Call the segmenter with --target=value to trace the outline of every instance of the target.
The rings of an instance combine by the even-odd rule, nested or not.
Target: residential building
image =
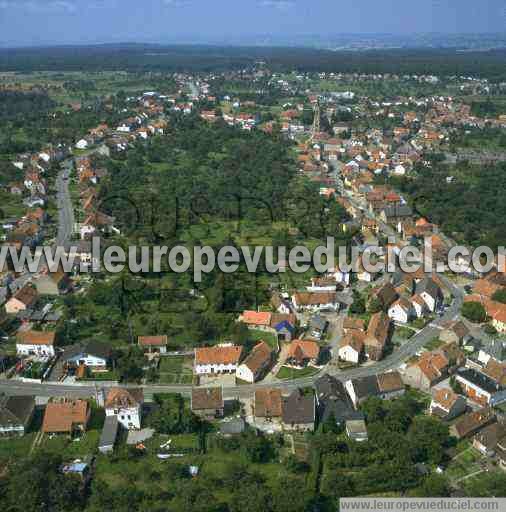
[[[450,433],[459,439],[469,437],[475,434],[485,427],[495,422],[496,421],[496,417],[492,409],[486,408],[475,411],[466,414],[457,420],[450,428]]]
[[[253,414],[256,427],[265,432],[271,432],[280,431],[282,428],[282,394],[280,389],[272,388],[255,389],[253,407]]]
[[[391,324],[390,320],[386,314],[382,312],[380,312],[373,315],[370,319],[364,342],[365,352],[366,356],[371,360],[376,361],[382,360],[385,348],[390,338],[391,330]]]
[[[70,290],[72,284],[69,276],[62,271],[56,272],[49,272],[38,276],[34,281],[38,295],[57,296],[66,293]]]
[[[416,294],[409,298],[413,309],[414,315],[417,318],[422,318],[429,314],[430,311],[424,299],[420,295]]]
[[[86,430],[91,414],[91,409],[87,401],[83,400],[64,400],[57,402],[51,402],[46,405],[42,427],[42,431],[47,434],[60,434],[73,435],[77,433],[82,433]]]
[[[337,311],[340,309],[341,305],[335,292],[298,292],[293,295],[292,300],[293,304],[297,311],[311,311],[315,312],[322,311]]]
[[[236,377],[246,382],[253,383],[260,380],[272,363],[273,357],[273,353],[270,347],[263,341],[262,341],[256,345],[244,360],[238,367],[236,373]]]
[[[495,406],[500,404],[506,401],[506,391],[501,384],[497,382],[491,377],[485,373],[471,368],[465,368],[458,371],[455,376],[456,379],[462,387],[466,395],[472,400],[484,406],[488,405]]]
[[[343,336],[339,343],[338,356],[340,360],[351,363],[358,364],[360,361],[364,352],[366,333],[358,330],[351,330]]]
[[[384,311],[388,311],[388,310],[395,302],[398,298],[398,294],[394,286],[390,283],[386,283],[378,289],[375,292],[372,296],[377,298],[381,304]]]
[[[224,416],[224,401],[221,387],[203,388],[194,388],[192,389],[191,402],[191,409],[193,413],[203,418],[210,420]]]
[[[343,322],[343,329],[346,335],[349,332],[354,330],[363,331],[365,330],[365,323],[363,319],[351,317],[346,317]]]
[[[268,312],[244,311],[238,320],[244,323],[250,328],[261,330],[270,331],[271,327],[271,319],[272,313]]]
[[[62,355],[62,359],[68,366],[75,367],[84,366],[95,372],[103,372],[108,370],[112,355],[112,347],[104,342],[90,341],[89,342],[66,347]]]
[[[284,429],[290,431],[313,431],[315,426],[316,414],[316,406],[314,393],[310,393],[297,389],[288,396],[282,398],[282,420]]]
[[[168,338],[166,335],[159,335],[155,336],[138,336],[138,345],[145,351],[152,353],[157,353],[164,354],[167,352]]]
[[[429,410],[431,415],[434,415],[446,421],[452,420],[466,411],[467,405],[465,398],[455,393],[449,388],[441,388],[434,391]]]
[[[387,373],[363,377],[349,380],[345,382],[345,388],[355,408],[356,408],[369,397],[378,397],[385,400],[394,399],[405,393],[405,386],[398,371],[387,372]]]
[[[407,324],[412,318],[416,316],[412,303],[405,297],[401,297],[392,304],[388,310],[388,316],[392,321],[403,324]]]
[[[331,417],[333,417],[337,425],[342,425],[349,420],[363,419],[364,417],[362,413],[355,410],[348,394],[342,382],[326,373],[314,383],[317,407],[317,415],[320,423],[325,423]]]
[[[308,340],[293,340],[289,346],[286,360],[286,364],[293,367],[302,368],[311,365],[317,365],[319,360],[320,350],[318,343]]]
[[[488,457],[493,457],[496,453],[498,443],[506,438],[506,426],[502,423],[493,423],[487,426],[473,437],[473,447]]]
[[[493,340],[491,343],[485,346],[480,349],[478,359],[482,364],[486,365],[490,360],[494,360],[500,363],[506,362],[506,341],[500,340]]]
[[[16,348],[18,356],[34,356],[40,358],[55,357],[55,337],[56,333],[53,331],[24,331],[17,334]]]
[[[104,405],[106,416],[116,416],[120,424],[127,430],[138,430],[141,428],[142,414],[142,410],[144,399],[143,389],[125,388],[120,388],[114,387],[109,389],[105,396]]]
[[[0,395],[0,435],[24,435],[32,419],[35,408],[35,401],[33,396],[10,396]]]
[[[428,352],[421,355],[418,361],[408,366],[404,373],[404,379],[407,384],[418,389],[429,391],[431,387],[439,382],[448,376],[448,370],[449,362],[443,354],[436,352]]]
[[[235,374],[239,365],[241,359],[243,347],[231,345],[220,345],[213,347],[199,348],[195,349],[195,361],[194,370],[197,375],[222,374]]]
[[[432,278],[426,277],[416,284],[416,294],[420,296],[424,301],[431,312],[436,311],[441,305],[443,301],[443,294],[441,288],[437,284]]]
[[[446,343],[455,343],[460,346],[463,345],[470,340],[471,336],[470,331],[463,321],[453,321],[446,325],[444,330],[442,330],[439,336],[440,340]]]
[[[271,327],[274,331],[274,333],[277,337],[278,341],[285,342],[290,342],[294,336],[296,331],[295,324],[295,320],[292,319],[293,315],[273,314],[271,318]],[[282,319],[281,317],[291,317]]]
[[[27,284],[13,295],[5,304],[5,310],[7,314],[15,314],[33,307],[36,303],[38,299],[38,295],[36,289],[29,284]]]

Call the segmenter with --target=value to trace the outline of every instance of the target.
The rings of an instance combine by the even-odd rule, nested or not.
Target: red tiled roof
[[[195,362],[197,365],[214,364],[238,364],[239,361],[242,354],[243,347],[239,346],[217,346],[215,347],[196,348],[195,353]]]
[[[56,332],[52,331],[41,332],[35,331],[25,331],[18,334],[18,344],[35,345],[54,345]]]
[[[271,319],[271,313],[267,312],[244,311],[241,319],[243,323],[250,325],[258,325],[269,326]]]
[[[83,400],[76,400],[71,402],[53,403],[48,403],[46,407],[42,428],[43,433],[71,433],[74,426],[79,425],[86,426],[89,414],[89,406],[87,402]]]
[[[165,335],[160,335],[158,336],[139,336],[138,339],[138,344],[141,346],[166,346],[168,341],[167,336]]]

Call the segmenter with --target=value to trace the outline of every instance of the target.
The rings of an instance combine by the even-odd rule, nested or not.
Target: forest
[[[362,407],[368,423],[369,441],[359,443],[350,440],[332,417],[320,424],[316,432],[299,436],[297,441],[307,446],[308,456],[303,458],[289,454],[283,436],[267,436],[248,431],[240,435],[228,438],[217,436],[209,424],[202,431],[201,441],[184,458],[161,462],[151,451],[144,453],[132,447],[121,446],[111,456],[97,455],[91,484],[85,485],[75,476],[61,474],[59,469],[64,459],[52,451],[40,450],[30,458],[19,458],[8,473],[0,476],[0,499],[4,510],[14,512],[27,510],[39,512],[101,511],[208,512],[329,512],[337,509],[339,498],[350,496],[449,497],[452,485],[446,476],[434,473],[427,475],[416,468],[448,464],[450,451],[456,449],[455,441],[448,433],[448,426],[439,420],[422,415],[423,405],[414,394],[409,393],[393,402],[370,398]],[[506,491],[506,476],[499,472],[483,473],[479,476],[462,483],[464,496],[503,496]],[[158,428],[173,433],[181,430],[180,418],[174,415],[176,396],[164,396],[169,400],[172,413],[154,418]],[[199,467],[198,477],[192,478],[189,472],[190,464]]]
[[[422,167],[414,178],[391,179],[392,184],[408,195],[409,200],[418,213],[440,226],[441,230],[459,242],[475,246],[485,245],[493,249],[506,244],[506,228],[504,221],[506,214],[506,203],[503,198],[506,187],[506,163],[488,164],[481,166],[472,165],[462,162],[455,168],[446,165],[437,159],[433,159],[431,167]],[[446,179],[453,176],[452,180]]]
[[[120,44],[114,45],[80,46],[71,47],[0,49],[0,71],[31,72],[45,70],[68,71],[97,71],[118,70],[141,71],[180,71],[201,72],[232,69],[236,70],[251,66],[260,60],[265,61],[273,70],[280,71],[292,70],[324,72],[459,75],[483,76],[495,81],[503,81],[506,77],[505,65],[506,51],[500,50],[459,52],[451,49],[389,50],[373,50],[360,52],[320,50],[305,48],[269,47],[227,47],[187,45],[170,46],[139,44]]]
[[[319,194],[319,186],[297,175],[290,143],[259,131],[250,133],[230,127],[224,123],[209,124],[194,116],[173,116],[167,134],[131,148],[126,155],[117,154],[96,164],[108,168],[109,176],[100,183],[99,209],[115,218],[115,225],[122,233],[114,242],[123,246],[184,245],[192,252],[194,246],[211,246],[216,254],[222,246],[267,246],[292,248],[297,245],[306,245],[310,249],[325,242],[327,236],[336,236],[336,245],[346,245],[353,233],[343,233],[339,226],[347,215],[336,201],[323,199]],[[204,275],[202,283],[194,284],[191,271],[179,275],[162,266],[162,271],[133,276],[127,274],[118,276],[97,275],[94,285],[87,295],[66,298],[68,315],[78,322],[67,322],[62,338],[71,340],[97,334],[124,344],[132,338],[131,333],[165,332],[184,348],[187,344],[208,344],[220,339],[239,339],[234,320],[244,309],[259,308],[269,301],[272,286],[298,287],[291,284],[292,274],[268,274],[261,260],[257,274],[248,273],[245,262],[241,261],[238,272],[226,274],[216,269]],[[308,278],[297,274],[299,280]]]

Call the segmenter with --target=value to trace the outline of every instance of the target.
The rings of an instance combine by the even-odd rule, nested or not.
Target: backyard
[[[193,378],[193,360],[191,357],[181,356],[174,357],[170,356],[171,357],[162,357],[159,366],[159,375],[158,382],[162,384],[192,384]]]
[[[321,369],[309,366],[301,369],[291,368],[293,367],[282,366],[276,376],[276,378],[283,380],[289,380],[312,376],[318,373]]]

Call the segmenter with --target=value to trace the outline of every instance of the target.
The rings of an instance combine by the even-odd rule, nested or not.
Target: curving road
[[[324,373],[328,373],[343,381],[353,378],[368,376],[396,369],[404,362],[421,350],[424,345],[439,334],[441,323],[457,319],[464,296],[463,292],[445,277],[440,276],[454,296],[454,300],[442,316],[427,326],[407,341],[404,345],[381,361],[374,364],[348,370],[340,370],[332,366],[327,366],[318,374],[310,377],[286,381],[263,383],[262,382],[250,385],[223,387],[225,398],[243,398],[251,396],[255,389],[264,388],[281,388],[286,391],[290,391],[300,387],[312,386],[317,378]],[[0,391],[11,395],[30,394],[41,396],[58,396],[89,397],[95,395],[98,388],[93,385],[37,384],[6,380],[0,382]],[[185,385],[167,385],[163,386],[151,385],[143,385],[144,390],[149,393],[177,392],[183,394],[190,394],[192,387]],[[122,387],[140,387],[135,385],[126,385]]]
[[[452,303],[446,310],[443,316],[434,321],[411,338],[402,346],[384,359],[376,363],[348,370],[340,370],[334,366],[328,365],[317,374],[309,377],[287,381],[271,382],[237,386],[224,386],[223,390],[226,398],[241,398],[250,397],[256,388],[281,388],[286,391],[290,391],[300,387],[312,386],[317,378],[325,372],[343,381],[350,379],[373,375],[391,370],[397,369],[403,363],[420,351],[425,344],[438,335],[442,324],[450,320],[456,320],[463,302],[464,292],[444,276],[440,275],[441,279],[452,294],[454,299]],[[0,380],[0,392],[12,395],[21,395],[89,397],[96,395],[98,388],[94,385],[37,384],[8,380]],[[57,244],[61,245],[70,240],[74,219],[71,199],[68,187],[68,177],[72,169],[73,164],[71,160],[66,160],[63,165],[57,181],[59,213],[59,224],[57,240]],[[192,387],[187,385],[145,385],[141,387],[148,393],[176,392],[187,395],[191,393]],[[391,227],[380,223],[385,232],[391,236],[397,236]],[[140,387],[133,385],[125,385],[122,387]]]

